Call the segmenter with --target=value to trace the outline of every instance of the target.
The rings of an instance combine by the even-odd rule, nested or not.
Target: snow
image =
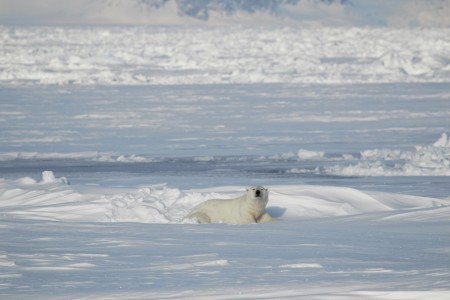
[[[195,205],[209,198],[231,198],[244,192],[244,186],[216,187],[192,190],[181,190],[163,185],[143,187],[136,189],[90,187],[68,185],[66,178],[57,178],[52,171],[44,171],[39,182],[24,178],[0,181],[1,217],[0,221],[2,244],[0,251],[0,292],[9,299],[60,299],[68,297],[74,299],[144,299],[150,297],[174,299],[283,298],[318,299],[421,299],[425,297],[444,299],[450,294],[447,283],[450,276],[445,263],[450,243],[448,228],[450,200],[377,192],[366,192],[344,187],[300,185],[272,186],[267,211],[283,221],[256,225],[191,224],[182,217]]]
[[[22,27],[2,26],[1,30],[0,82],[0,297],[7,299],[361,299],[447,299],[450,295],[448,263],[450,251],[450,195],[448,185],[450,173],[449,29],[246,27],[206,28],[200,27]],[[250,225],[196,224],[183,218],[193,206],[212,198],[233,198],[243,194],[246,187],[259,185],[270,187],[268,213],[282,221]]]
[[[144,157],[133,154],[131,155],[116,154],[110,153],[88,152],[57,153],[57,152],[40,153],[36,152],[8,152],[0,154],[0,161],[28,160],[34,160],[57,159],[66,159],[83,160],[105,162],[144,162],[149,161]]]
[[[301,159],[305,160],[312,159],[319,159],[324,157],[325,153],[320,151],[313,151],[302,149],[300,149],[297,154],[298,158]]]
[[[2,206],[3,216],[8,217],[57,221],[70,220],[84,222],[128,222],[151,223],[185,223],[183,219],[194,206],[208,199],[215,198],[231,198],[244,192],[245,186],[227,187],[226,193],[217,193],[220,188],[183,191],[175,188],[171,188],[164,185],[144,187],[134,190],[125,191],[121,189],[115,193],[110,189],[107,194],[100,188],[89,188],[89,194],[69,185],[66,177],[56,178],[52,171],[43,171],[41,180],[37,182],[27,177],[18,179],[13,181],[5,180],[1,182]],[[312,218],[354,215],[390,211],[415,210],[433,208],[440,208],[450,204],[448,200],[421,197],[383,194],[378,192],[363,192],[351,188],[302,185],[300,186],[271,186],[270,201],[267,211],[274,217],[280,217],[284,220],[300,220]]]
[[[402,29],[303,27],[260,27],[230,26],[222,28],[194,27],[148,27],[144,26],[118,27],[16,27],[0,26],[0,41],[3,46],[0,50],[0,85],[115,85],[245,83],[361,83],[402,82],[450,82],[450,28],[437,29],[407,28]],[[107,114],[80,114],[78,118],[110,118]],[[73,47],[73,41],[77,41],[77,46]]]
[[[450,145],[447,134],[443,133],[438,141],[428,146],[416,146],[414,151],[403,151],[392,149],[380,149],[366,150],[361,152],[361,158],[357,163],[346,166],[335,166],[327,167],[326,173],[335,175],[354,176],[446,176],[450,176]],[[389,163],[394,161],[395,164]]]

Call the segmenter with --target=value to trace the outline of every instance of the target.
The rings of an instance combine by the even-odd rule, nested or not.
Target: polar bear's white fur
[[[232,199],[211,199],[201,203],[193,208],[189,214],[184,218],[189,219],[195,219],[200,223],[218,223],[241,224],[256,223],[273,221],[278,220],[271,217],[265,210],[265,208],[268,202],[268,196],[269,190],[260,186],[248,188],[245,194],[239,197]]]

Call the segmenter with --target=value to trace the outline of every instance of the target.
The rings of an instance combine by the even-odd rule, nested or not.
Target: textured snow
[[[283,219],[278,222],[251,225],[191,224],[181,221],[182,216],[193,206],[210,197],[232,197],[243,192],[243,186],[218,187],[196,190],[182,190],[161,185],[130,189],[105,188],[68,185],[66,179],[55,177],[52,171],[44,171],[41,180],[35,181],[25,178],[0,181],[0,201],[1,205],[0,232],[0,292],[8,299],[143,299],[154,298],[177,299],[229,299],[233,298],[260,299],[424,299],[444,299],[449,296],[448,283],[450,276],[445,262],[449,255],[448,220],[450,216],[450,200],[376,192],[364,192],[353,189],[327,186],[272,186],[268,208],[269,213]]]
[[[450,297],[448,262],[450,252],[449,133],[449,29],[250,27],[81,27],[25,27],[1,26],[0,31],[0,284],[1,299],[368,299],[446,299]],[[250,225],[198,224],[182,219],[192,207],[208,199],[238,197],[252,184],[270,187],[268,213],[282,221]]]
[[[173,84],[250,83],[357,83],[404,82],[450,82],[450,29],[422,29],[318,28],[288,27],[271,28],[243,27],[210,28],[174,27],[14,27],[0,26],[0,42],[3,46],[0,50],[0,84],[17,85],[116,85]],[[78,118],[108,118],[108,115],[79,115]]]
[[[194,206],[208,199],[215,198],[230,198],[242,195],[246,188],[241,186],[227,187],[220,193],[221,188],[194,190],[181,190],[164,186],[143,187],[136,190],[117,190],[111,189],[107,192],[99,188],[90,188],[88,193],[79,188],[68,185],[67,177],[55,178],[52,171],[43,171],[41,181],[35,181],[27,177],[18,179],[13,181],[7,180],[0,181],[1,206],[4,217],[8,217],[56,221],[105,222],[173,223],[184,223],[183,219]],[[273,216],[287,221],[338,216],[345,216],[381,212],[406,210],[410,211],[444,207],[450,205],[450,201],[423,197],[393,195],[376,192],[364,192],[349,188],[301,185],[303,186],[271,186],[270,201],[266,210]]]
[[[343,154],[342,159],[349,159],[350,164],[343,166],[341,165],[327,166],[324,171],[328,174],[343,176],[450,176],[450,144],[447,134],[443,133],[439,139],[431,145],[425,146],[417,145],[414,150],[408,151],[404,151],[396,149],[375,149],[361,151],[359,159],[352,156]],[[289,171],[295,173],[295,169]],[[299,155],[300,159],[304,158]]]

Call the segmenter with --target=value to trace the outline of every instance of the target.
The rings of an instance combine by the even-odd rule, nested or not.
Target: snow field
[[[0,294],[9,299],[146,299],[150,298],[185,299],[354,299],[444,299],[450,295],[447,284],[450,277],[446,263],[450,243],[447,223],[450,216],[450,199],[429,198],[381,192],[370,192],[344,187],[301,185],[279,185],[270,187],[268,212],[283,221],[252,225],[198,224],[182,219],[192,207],[210,198],[232,198],[242,194],[245,186],[229,186],[183,190],[163,185],[154,185],[135,189],[103,187],[87,185],[70,185],[70,178],[56,177],[52,171],[44,171],[40,180],[28,177],[0,180],[0,240]]]
[[[333,28],[319,27],[315,28],[291,27],[268,28],[248,27],[205,28],[163,27],[13,27],[1,26],[0,31],[0,64],[3,70],[0,74],[0,84],[13,85],[129,85],[154,84],[261,83],[275,82],[292,83],[360,83],[403,82],[448,82],[450,78],[450,48],[449,29],[419,29]]]
[[[249,225],[147,224],[135,222],[86,222],[33,220],[33,217],[23,219],[12,215],[2,217],[0,221],[2,243],[0,250],[0,293],[9,299],[146,299],[150,297],[173,299],[275,299],[424,299],[445,299],[449,294],[447,283],[450,276],[445,262],[448,257],[449,233],[446,219],[441,221],[432,218],[420,221],[405,219],[401,221],[375,218],[373,214],[362,214],[357,216],[319,218],[313,219],[290,218],[279,222]],[[345,191],[349,198],[361,194],[356,192]],[[322,198],[327,191],[310,197]],[[414,200],[407,196],[401,204]],[[236,189],[225,187],[218,190],[229,191]],[[379,204],[371,206],[378,210]],[[302,189],[292,187],[291,191]]]

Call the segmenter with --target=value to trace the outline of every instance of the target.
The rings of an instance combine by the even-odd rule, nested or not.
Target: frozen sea
[[[17,178],[29,176],[39,180],[42,171],[51,170],[58,176],[65,176],[74,184],[92,184],[123,187],[165,183],[171,186],[185,189],[227,185],[324,184],[403,193],[424,196],[448,197],[447,179],[450,174],[447,132],[449,128],[450,110],[450,89],[447,83],[405,83],[401,84],[304,85],[294,84],[258,84],[131,86],[4,88],[1,95],[2,129],[0,167],[4,178]]]
[[[0,100],[0,293],[1,299],[419,299],[447,299],[450,295],[450,191],[449,186],[450,164],[450,41],[447,29],[432,30],[350,29],[249,28],[219,29],[148,27],[88,27],[84,28],[0,27],[3,46]],[[201,225],[182,219],[194,205],[211,198],[229,198],[241,195],[246,187],[256,185],[270,186],[268,212],[282,221],[262,224],[238,225],[217,224]],[[223,39],[223,47],[215,47]]]

